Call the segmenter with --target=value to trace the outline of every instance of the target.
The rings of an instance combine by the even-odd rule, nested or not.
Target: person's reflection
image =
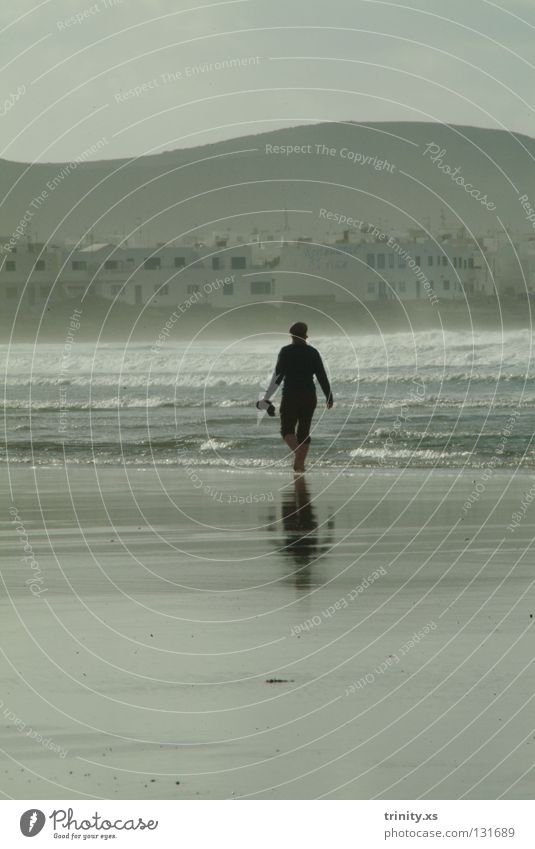
[[[294,478],[293,486],[282,493],[281,511],[282,515],[282,526],[285,532],[281,552],[283,556],[292,558],[296,566],[293,575],[296,587],[300,589],[310,588],[312,575],[312,566],[332,545],[333,535],[328,533],[321,541],[318,532],[318,524],[305,477],[297,474]],[[335,526],[332,519],[326,524],[329,531]]]

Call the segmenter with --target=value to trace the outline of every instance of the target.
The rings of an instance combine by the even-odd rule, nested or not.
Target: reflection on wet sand
[[[304,475],[295,475],[292,486],[282,492],[281,515],[284,538],[280,547],[280,552],[284,558],[291,558],[297,567],[292,575],[296,588],[305,589],[311,585],[312,569],[315,563],[327,553],[334,541],[334,522],[332,518],[319,529],[315,511],[306,480]]]

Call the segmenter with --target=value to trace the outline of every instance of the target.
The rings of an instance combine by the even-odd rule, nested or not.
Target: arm
[[[326,398],[327,406],[332,407],[333,403],[333,399],[331,387],[325,370],[321,356],[317,351],[317,360],[315,368],[315,374]]]
[[[273,395],[284,378],[286,369],[283,355],[281,350],[278,356],[276,365],[269,385],[262,400],[269,401],[272,396]]]

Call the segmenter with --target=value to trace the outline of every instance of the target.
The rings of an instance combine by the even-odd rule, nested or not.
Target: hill
[[[23,164],[0,160],[0,182],[3,198],[0,208],[0,234],[10,236],[26,213],[34,240],[78,239],[82,232],[92,230],[96,239],[122,236],[143,223],[142,241],[154,243],[201,231],[207,236],[227,228],[245,237],[255,226],[262,230],[282,227],[283,209],[287,207],[290,228],[293,235],[325,235],[326,225],[319,210],[326,210],[389,226],[439,225],[441,214],[453,227],[464,225],[475,234],[500,229],[500,223],[526,231],[530,229],[518,195],[535,200],[535,140],[503,131],[426,123],[346,123],[314,124],[258,134],[212,144],[133,159],[73,163]],[[471,188],[461,185],[461,177]]]

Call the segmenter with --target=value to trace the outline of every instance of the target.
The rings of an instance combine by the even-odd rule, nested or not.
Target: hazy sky
[[[199,0],[95,0],[46,0],[34,3],[21,0],[0,8],[2,86],[0,98],[0,157],[20,161],[68,161],[99,142],[98,158],[129,156],[194,145],[309,121],[336,120],[413,120],[468,124],[513,130],[535,136],[535,0],[416,0],[385,2],[378,0],[234,0],[210,3]]]

